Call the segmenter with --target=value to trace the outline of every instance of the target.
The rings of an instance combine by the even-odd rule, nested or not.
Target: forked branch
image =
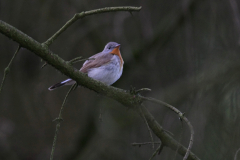
[[[200,159],[195,155],[191,151],[180,144],[167,133],[164,130],[144,106],[141,106],[142,102],[146,100],[145,98],[138,95],[134,96],[127,91],[110,86],[108,86],[87,76],[80,72],[71,65],[55,54],[52,53],[48,48],[48,47],[57,36],[64,31],[68,27],[64,27],[63,31],[61,31],[53,38],[49,40],[49,44],[43,45],[17,29],[10,25],[0,20],[0,32],[18,43],[23,47],[31,51],[38,56],[44,60],[49,64],[70,78],[74,80],[79,84],[102,95],[106,96],[115,100],[127,107],[131,108],[136,111],[140,114],[142,113],[146,120],[149,126],[155,135],[160,138],[164,146],[168,147],[174,150],[178,150],[178,154],[185,156],[189,153],[188,159],[196,159],[194,160]],[[188,120],[182,115],[179,111],[179,116],[184,120]],[[88,13],[89,15],[97,13],[93,12],[92,13]],[[85,17],[86,12],[82,13]],[[107,10],[103,12],[110,12]]]
[[[184,113],[183,113],[173,106],[165,102],[152,98],[150,98],[144,97],[140,96],[145,100],[159,104],[166,106],[179,115],[180,120],[184,120],[187,124],[189,126],[190,132],[191,133],[189,145],[186,152],[184,157],[183,160],[186,160],[188,157],[193,144],[194,134],[193,126],[192,126],[190,122],[184,115]]]

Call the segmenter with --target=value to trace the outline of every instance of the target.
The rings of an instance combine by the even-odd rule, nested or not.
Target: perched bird
[[[115,42],[108,42],[103,51],[92,56],[87,60],[84,63],[81,69],[80,68],[80,72],[85,73],[90,77],[94,79],[104,83],[108,85],[112,85],[114,83],[120,78],[122,74],[124,61],[123,60],[119,48],[120,50],[120,44],[119,44]],[[71,85],[75,83],[75,81],[71,79],[66,80],[58,83],[48,88],[50,91],[62,86],[67,85]]]

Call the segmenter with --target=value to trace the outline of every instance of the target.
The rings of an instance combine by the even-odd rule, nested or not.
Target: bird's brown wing
[[[89,71],[89,69],[96,68],[97,68],[110,62],[112,57],[113,57],[113,55],[109,53],[105,54],[107,53],[100,52],[100,53],[94,55],[89,58],[89,60],[85,61],[85,62],[80,70],[81,72],[86,73]]]

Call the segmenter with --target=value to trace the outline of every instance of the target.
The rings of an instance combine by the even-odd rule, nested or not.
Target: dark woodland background
[[[220,160],[233,159],[236,151],[240,146],[240,44],[240,2],[236,0],[168,0],[149,1],[141,0],[119,0],[89,1],[69,0],[62,1],[54,0],[0,0],[0,19],[12,25],[40,42],[44,42],[69,20],[75,13],[110,6],[142,6],[142,10],[132,15],[128,12],[107,13],[86,17],[78,21],[66,31],[51,45],[50,49],[64,59],[69,60],[79,56],[86,58],[101,51],[107,42],[115,41],[121,44],[121,51],[125,62],[123,75],[113,86],[128,90],[131,85],[137,88],[152,88],[151,92],[143,93],[143,95],[157,98],[173,105],[186,114],[195,129],[195,138],[192,150],[199,158],[207,160]],[[25,49],[21,49],[14,61],[4,87],[0,96],[0,160],[36,160],[49,159],[55,128],[55,123],[51,121],[57,117],[63,100],[69,88],[65,87],[51,92],[46,89],[51,85],[67,78],[50,66],[40,69],[43,63],[39,57]],[[71,93],[66,105],[63,115],[64,121],[61,126],[54,159],[63,160],[144,160],[149,159],[154,151],[150,145],[134,147],[130,144],[134,142],[146,142],[150,141],[148,130],[142,118],[117,102],[97,94],[83,87],[79,88]],[[163,127],[173,133],[174,137],[187,147],[190,136],[189,130],[186,124],[182,125],[176,114],[165,107],[146,103],[145,105]],[[15,42],[0,34],[0,79],[2,79],[4,70],[18,46]],[[154,159],[183,159],[178,154],[175,158],[175,152],[168,148],[164,148],[162,153]],[[83,63],[76,63],[75,67],[80,68]],[[154,141],[160,141],[155,136]]]

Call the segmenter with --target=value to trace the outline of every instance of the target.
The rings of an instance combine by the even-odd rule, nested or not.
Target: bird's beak
[[[120,48],[121,45],[119,43],[117,46],[116,44],[116,48]]]
[[[119,47],[120,49],[120,44],[116,45],[116,47],[110,52],[113,54],[119,55],[120,54]]]

